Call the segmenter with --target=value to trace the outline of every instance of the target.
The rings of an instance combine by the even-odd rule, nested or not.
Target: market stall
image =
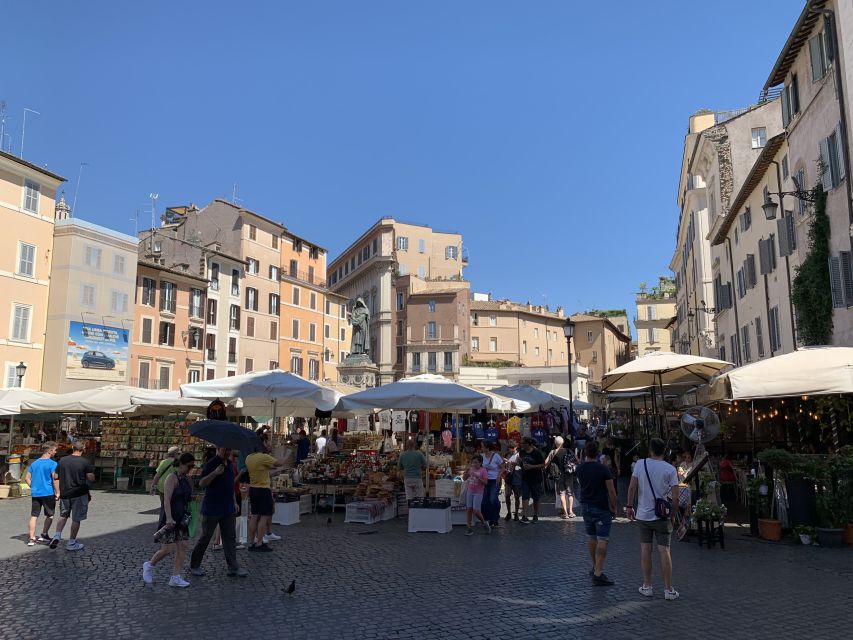
[[[455,412],[477,410],[506,411],[515,412],[529,410],[530,404],[523,401],[513,400],[453,382],[441,376],[427,374],[401,380],[384,386],[373,388],[343,397],[336,408],[343,411],[363,409],[418,410],[435,410],[447,412]],[[453,460],[446,455],[439,461],[431,452],[430,438],[425,438],[422,447],[427,456],[427,499],[413,501],[409,506],[409,532],[424,531],[449,532],[451,527],[451,500],[446,498],[429,498],[435,493],[431,486],[431,480],[450,475],[449,467]],[[434,467],[432,461],[438,461],[445,469]]]

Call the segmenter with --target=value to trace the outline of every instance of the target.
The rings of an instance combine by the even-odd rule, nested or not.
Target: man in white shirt
[[[649,443],[651,457],[637,462],[634,468],[628,491],[626,512],[629,518],[638,522],[641,536],[641,563],[643,574],[643,584],[638,590],[644,596],[653,597],[652,576],[652,540],[656,537],[665,587],[665,600],[673,600],[679,598],[679,593],[672,587],[672,562],[670,552],[670,546],[676,509],[672,507],[670,518],[658,518],[655,512],[655,501],[660,498],[670,500],[672,505],[678,505],[679,493],[677,470],[663,459],[665,444],[662,439],[654,438]],[[639,488],[639,495],[637,507],[633,506]]]
[[[322,430],[320,435],[315,442],[317,454],[321,458],[325,453],[325,451],[327,440],[326,436],[327,434],[326,430]]]

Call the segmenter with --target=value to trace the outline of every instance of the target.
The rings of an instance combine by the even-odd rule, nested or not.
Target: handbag
[[[667,519],[671,517],[673,509],[671,501],[663,498],[658,498],[655,492],[648,472],[647,463],[647,459],[644,459],[644,468],[650,488],[652,492],[654,500],[654,512],[657,518],[662,519]]]

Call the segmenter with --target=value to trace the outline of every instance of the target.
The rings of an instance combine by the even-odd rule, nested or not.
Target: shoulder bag
[[[658,498],[654,490],[652,481],[651,481],[647,466],[647,459],[644,459],[644,468],[647,479],[654,498],[654,512],[657,518],[662,519],[667,519],[671,517],[672,513],[672,504],[670,500],[662,498]]]

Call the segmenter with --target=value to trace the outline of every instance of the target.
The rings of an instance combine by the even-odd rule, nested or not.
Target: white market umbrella
[[[9,416],[10,422],[8,441],[7,453],[11,454],[12,444],[15,422],[15,416],[21,413],[21,403],[25,401],[37,399],[45,395],[44,393],[23,388],[17,388],[0,389],[0,415],[5,416]]]
[[[705,357],[667,352],[653,352],[610,371],[603,377],[602,391],[616,391],[634,389],[640,387],[650,387],[674,384],[687,385],[695,385],[706,384],[715,375],[727,367],[734,366],[729,362]]]
[[[456,411],[487,410],[502,412],[526,412],[530,407],[530,403],[501,396],[494,393],[465,386],[438,375],[424,374],[381,386],[372,388],[342,397],[337,406],[337,410],[348,411],[360,409],[439,410],[450,412]]]
[[[711,400],[746,400],[806,395],[853,394],[853,347],[841,347],[817,346],[803,348],[790,353],[766,359],[734,369],[718,376],[711,381]]]
[[[123,385],[107,385],[103,387],[60,394],[44,394],[40,397],[21,402],[22,413],[38,413],[53,412],[57,413],[70,412],[116,414],[132,412],[136,410],[130,399],[131,388]]]
[[[315,410],[326,411],[333,410],[342,394],[333,389],[291,373],[276,369],[268,371],[263,371],[181,385],[182,397],[210,400],[218,398],[225,402],[235,404],[244,414],[257,415],[272,415],[274,421],[277,416],[290,416],[313,417]]]
[[[664,385],[696,385],[707,384],[711,378],[722,370],[733,365],[728,362],[716,359],[692,355],[667,352],[654,352],[622,365],[604,375],[602,385],[602,391],[632,390],[641,387],[659,387],[661,400],[659,409],[661,418],[660,429],[664,428]],[[653,403],[656,396],[652,395]]]
[[[138,413],[164,412],[169,413],[183,411],[191,411],[197,413],[204,413],[209,403],[208,401],[182,397],[179,391],[163,390],[132,389],[130,393],[130,401],[137,409]]]

